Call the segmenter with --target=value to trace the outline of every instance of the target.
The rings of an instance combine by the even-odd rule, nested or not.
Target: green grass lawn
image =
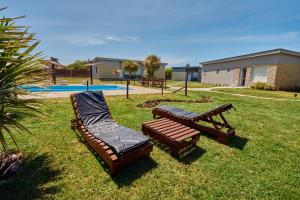
[[[201,83],[202,82],[192,81],[188,81],[188,88],[206,88],[213,87],[213,85]],[[179,87],[183,87],[185,86],[185,82],[183,81],[175,81],[171,80],[167,82],[168,85],[173,84],[175,85],[173,86]]]
[[[296,99],[300,100],[300,93],[295,92],[277,91],[273,91],[263,90],[248,88],[222,88],[218,89],[212,89],[214,90],[224,92],[237,94],[241,94],[255,96],[266,97],[277,98],[292,99]],[[297,93],[297,97],[293,96]]]
[[[69,99],[56,99],[43,101],[51,111],[45,117],[20,117],[20,120],[32,130],[32,134],[16,134],[19,145],[27,157],[24,164],[24,168],[16,175],[8,180],[0,183],[0,193],[1,199],[30,199],[35,198],[58,199],[300,199],[300,141],[299,137],[300,123],[300,102],[285,102],[241,97],[224,94],[197,92],[189,92],[190,96],[188,99],[195,99],[204,94],[211,95],[214,101],[210,103],[198,104],[170,103],[179,107],[198,112],[204,111],[224,103],[233,103],[238,111],[231,111],[227,118],[236,128],[237,137],[232,138],[229,146],[225,146],[206,136],[201,136],[196,148],[184,158],[176,159],[165,151],[155,146],[150,159],[143,159],[129,165],[123,169],[119,175],[113,178],[106,172],[97,158],[77,136],[70,128],[70,119],[74,116]],[[126,100],[123,96],[117,97],[106,97],[115,120],[121,124],[139,131],[143,122],[152,119],[151,109],[145,109],[137,108],[136,105],[148,99],[162,98],[158,95],[131,95],[132,100]],[[180,98],[187,98],[179,94],[168,94],[167,97]]]

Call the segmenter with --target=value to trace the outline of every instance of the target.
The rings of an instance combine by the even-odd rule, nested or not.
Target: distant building
[[[248,86],[256,82],[266,82],[274,85],[279,88],[284,89],[300,87],[300,52],[298,52],[282,49],[276,49],[272,50],[260,52],[227,58],[205,62],[201,63],[203,67],[202,78],[202,83],[209,83],[233,86]]]
[[[93,64],[92,69],[93,77],[102,80],[107,80],[122,79],[124,80],[128,78],[128,73],[122,70],[122,62],[130,59],[121,59],[111,58],[97,57],[93,59]],[[145,76],[146,72],[143,63],[143,61],[137,60],[133,60],[139,64],[139,68],[137,72],[132,74],[131,77],[133,78],[140,79]],[[168,63],[161,63],[160,69],[155,72],[154,74],[154,78],[159,79],[164,79],[165,77],[165,67]]]
[[[200,66],[190,66],[188,69],[188,81],[201,81],[201,77],[202,69]],[[172,80],[180,81],[184,81],[186,76],[186,67],[172,67]]]

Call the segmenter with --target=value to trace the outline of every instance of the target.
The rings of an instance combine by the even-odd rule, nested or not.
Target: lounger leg
[[[227,145],[228,145],[229,141],[228,143],[228,137],[225,136],[225,135],[221,135],[217,137],[217,141],[222,144]]]
[[[182,148],[171,147],[171,155],[175,157],[179,156],[180,152],[182,149]]]
[[[120,167],[116,166],[114,166],[110,168],[110,172],[112,176],[116,176],[119,172],[120,171]]]
[[[74,120],[71,120],[71,121],[70,125],[71,123],[70,128],[74,130],[75,128]]]
[[[149,159],[150,157],[150,153],[149,153],[145,155],[144,154],[144,158]]]

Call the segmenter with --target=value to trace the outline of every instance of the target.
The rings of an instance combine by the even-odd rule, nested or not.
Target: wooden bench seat
[[[142,126],[142,131],[144,134],[149,136],[168,146],[171,150],[172,155],[177,156],[181,153],[187,148],[196,144],[196,143],[199,139],[200,135],[200,132],[194,129],[179,123],[166,118],[161,118],[159,119],[143,123]]]

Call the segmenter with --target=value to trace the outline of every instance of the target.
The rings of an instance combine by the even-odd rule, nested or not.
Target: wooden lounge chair
[[[153,149],[153,145],[150,141],[149,138],[133,130],[119,125],[113,120],[110,112],[105,100],[102,91],[98,92],[86,92],[73,94],[70,96],[75,115],[75,119],[71,120],[71,128],[78,130],[84,139],[90,146],[102,159],[108,166],[113,176],[118,173],[122,166],[141,157],[149,157],[150,153]]]
[[[235,130],[228,122],[223,115],[223,112],[230,110],[232,108],[234,108],[232,104],[224,104],[224,105],[201,114],[186,111],[175,107],[167,106],[161,106],[152,110],[153,118],[167,118],[185,125],[200,131],[201,132],[208,133],[213,135],[217,137],[217,141],[223,144],[228,144],[228,138],[235,134]],[[205,126],[198,123],[199,121],[203,121],[212,124],[212,127]],[[215,116],[220,116],[221,121],[217,121],[212,117],[217,117]],[[222,129],[227,129],[223,132]]]

